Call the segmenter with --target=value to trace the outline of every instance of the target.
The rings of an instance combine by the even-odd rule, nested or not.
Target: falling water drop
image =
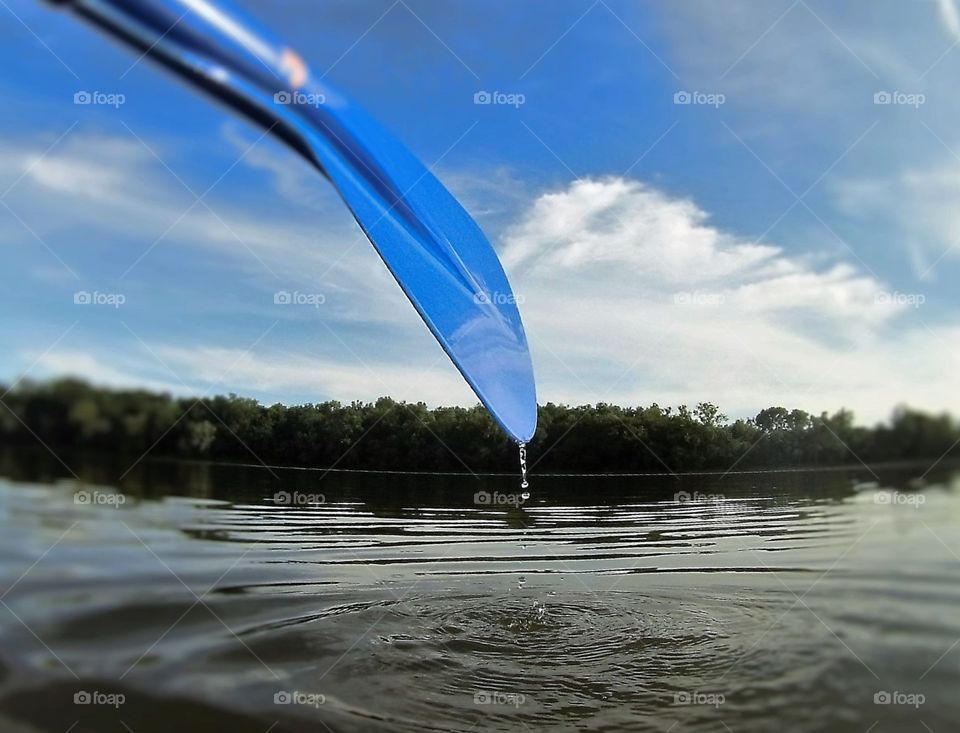
[[[526,443],[518,443],[519,449],[519,458],[521,473],[521,489],[527,489],[529,485],[527,478],[526,447]],[[526,493],[523,498],[525,499],[529,498],[529,493]]]

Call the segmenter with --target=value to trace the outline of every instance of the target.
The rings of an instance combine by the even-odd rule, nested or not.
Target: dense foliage
[[[424,404],[401,403],[384,397],[371,404],[329,402],[299,406],[267,405],[233,395],[201,399],[173,397],[146,391],[103,389],[71,378],[45,383],[22,382],[0,399],[0,440],[6,445],[46,444],[52,448],[98,450],[135,455],[142,454],[301,466],[432,471],[511,471],[517,451],[481,407],[428,409]],[[889,424],[870,428],[855,425],[852,412],[816,415],[772,406],[749,420],[729,421],[716,406],[704,402],[694,408],[622,407],[607,404],[571,407],[549,403],[540,408],[539,428],[529,456],[538,471],[605,472],[658,471],[828,465],[942,457],[951,452],[960,455],[960,425],[947,414],[935,416],[904,408],[896,409]]]

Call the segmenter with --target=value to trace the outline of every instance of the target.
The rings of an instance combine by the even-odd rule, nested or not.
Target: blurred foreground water
[[[68,459],[69,469],[42,453],[0,453],[0,731],[281,733],[285,731],[799,731],[951,731],[960,723],[960,474],[946,466],[823,472],[671,478],[532,479],[532,498],[522,503],[515,479],[360,475],[144,461],[119,480],[130,463],[90,457]]]

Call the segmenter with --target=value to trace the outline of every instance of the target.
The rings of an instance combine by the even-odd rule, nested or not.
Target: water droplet
[[[521,489],[527,489],[529,485],[527,478],[526,447],[526,443],[518,443],[519,451],[519,459],[521,471]],[[529,498],[529,492],[523,498]]]

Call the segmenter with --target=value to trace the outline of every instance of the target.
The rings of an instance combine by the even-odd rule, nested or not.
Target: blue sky
[[[749,415],[772,403],[818,411],[850,407],[865,421],[883,419],[897,403],[959,411],[960,325],[955,285],[960,263],[960,104],[953,88],[960,69],[960,12],[953,1],[833,3],[789,0],[709,2],[418,0],[240,3],[289,41],[321,75],[365,105],[413,149],[464,202],[499,250],[519,298],[532,348],[541,402],[718,403],[732,416]],[[181,393],[236,392],[270,402],[371,399],[383,394],[435,404],[475,402],[325,180],[281,145],[62,12],[31,0],[5,0],[0,54],[8,71],[0,81],[0,241],[3,248],[0,380],[74,373],[108,385],[143,385]],[[274,305],[279,290],[323,294],[320,307]],[[520,106],[473,104],[479,91],[524,95]],[[80,91],[124,95],[120,106],[73,104]],[[77,291],[122,295],[122,305],[75,304]]]

